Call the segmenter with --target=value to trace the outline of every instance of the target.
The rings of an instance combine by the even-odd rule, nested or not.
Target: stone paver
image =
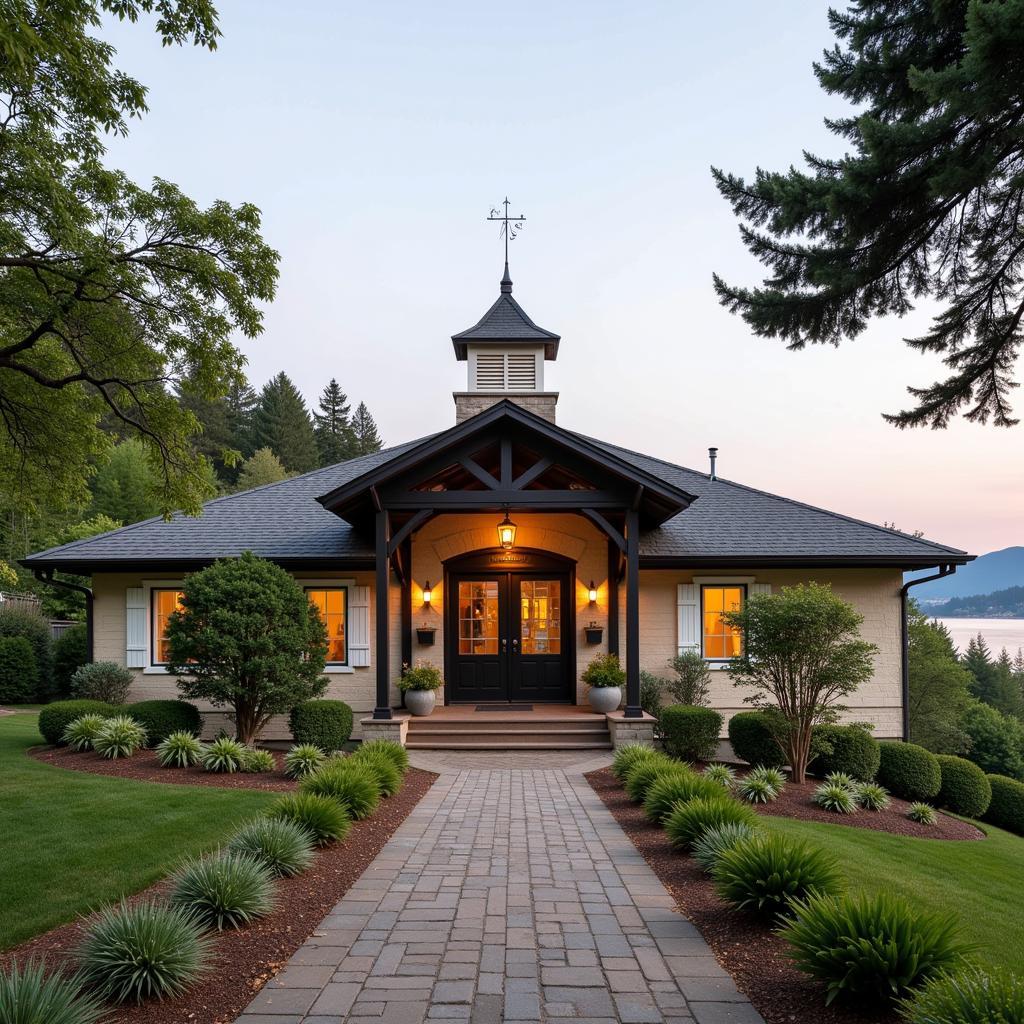
[[[240,1024],[404,1024],[592,1021],[616,1024],[764,1024],[719,965],[693,925],[675,911],[675,903],[580,774],[596,760],[591,752],[567,766],[532,762],[530,768],[499,768],[490,754],[491,770],[459,764],[460,754],[437,754],[443,774],[369,867],[279,975],[264,988],[238,1020]],[[414,764],[427,760],[417,751]]]

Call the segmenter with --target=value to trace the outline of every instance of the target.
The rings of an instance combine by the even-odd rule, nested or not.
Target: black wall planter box
[[[416,628],[417,641],[420,646],[434,646],[436,629],[427,627],[429,628]]]
[[[602,643],[603,633],[603,627],[584,627],[586,643],[589,645],[596,645]]]

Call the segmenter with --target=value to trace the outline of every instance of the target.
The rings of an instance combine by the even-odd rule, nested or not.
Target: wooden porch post
[[[626,659],[626,706],[624,714],[625,718],[640,718],[643,714],[640,704],[639,611],[639,515],[636,509],[630,509],[626,515]]]
[[[619,656],[619,595],[618,591],[619,569],[621,553],[618,546],[613,540],[609,539],[607,544],[608,552],[608,652]]]
[[[375,585],[376,601],[376,705],[372,718],[379,720],[390,720],[392,716],[389,685],[389,596],[390,562],[388,554],[389,530],[389,518],[387,510],[379,508],[375,515],[375,561],[376,571]]]

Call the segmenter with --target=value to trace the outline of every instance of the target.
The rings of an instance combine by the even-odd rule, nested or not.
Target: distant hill
[[[930,614],[939,617],[991,618],[1024,618],[1024,586],[1017,586],[986,594],[954,598],[945,603],[929,606],[928,610]]]
[[[980,556],[974,561],[958,568],[955,574],[942,579],[913,588],[911,593],[917,600],[931,604],[931,602],[978,595],[989,595],[995,592],[1024,586],[1024,546],[1014,546]],[[933,574],[934,569],[906,574],[906,580]]]

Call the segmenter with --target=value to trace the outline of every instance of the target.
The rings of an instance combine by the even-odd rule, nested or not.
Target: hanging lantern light
[[[504,520],[498,524],[497,529],[498,537],[500,546],[505,550],[511,550],[514,546],[516,537],[517,527],[515,523],[511,521],[507,507],[506,506]]]

